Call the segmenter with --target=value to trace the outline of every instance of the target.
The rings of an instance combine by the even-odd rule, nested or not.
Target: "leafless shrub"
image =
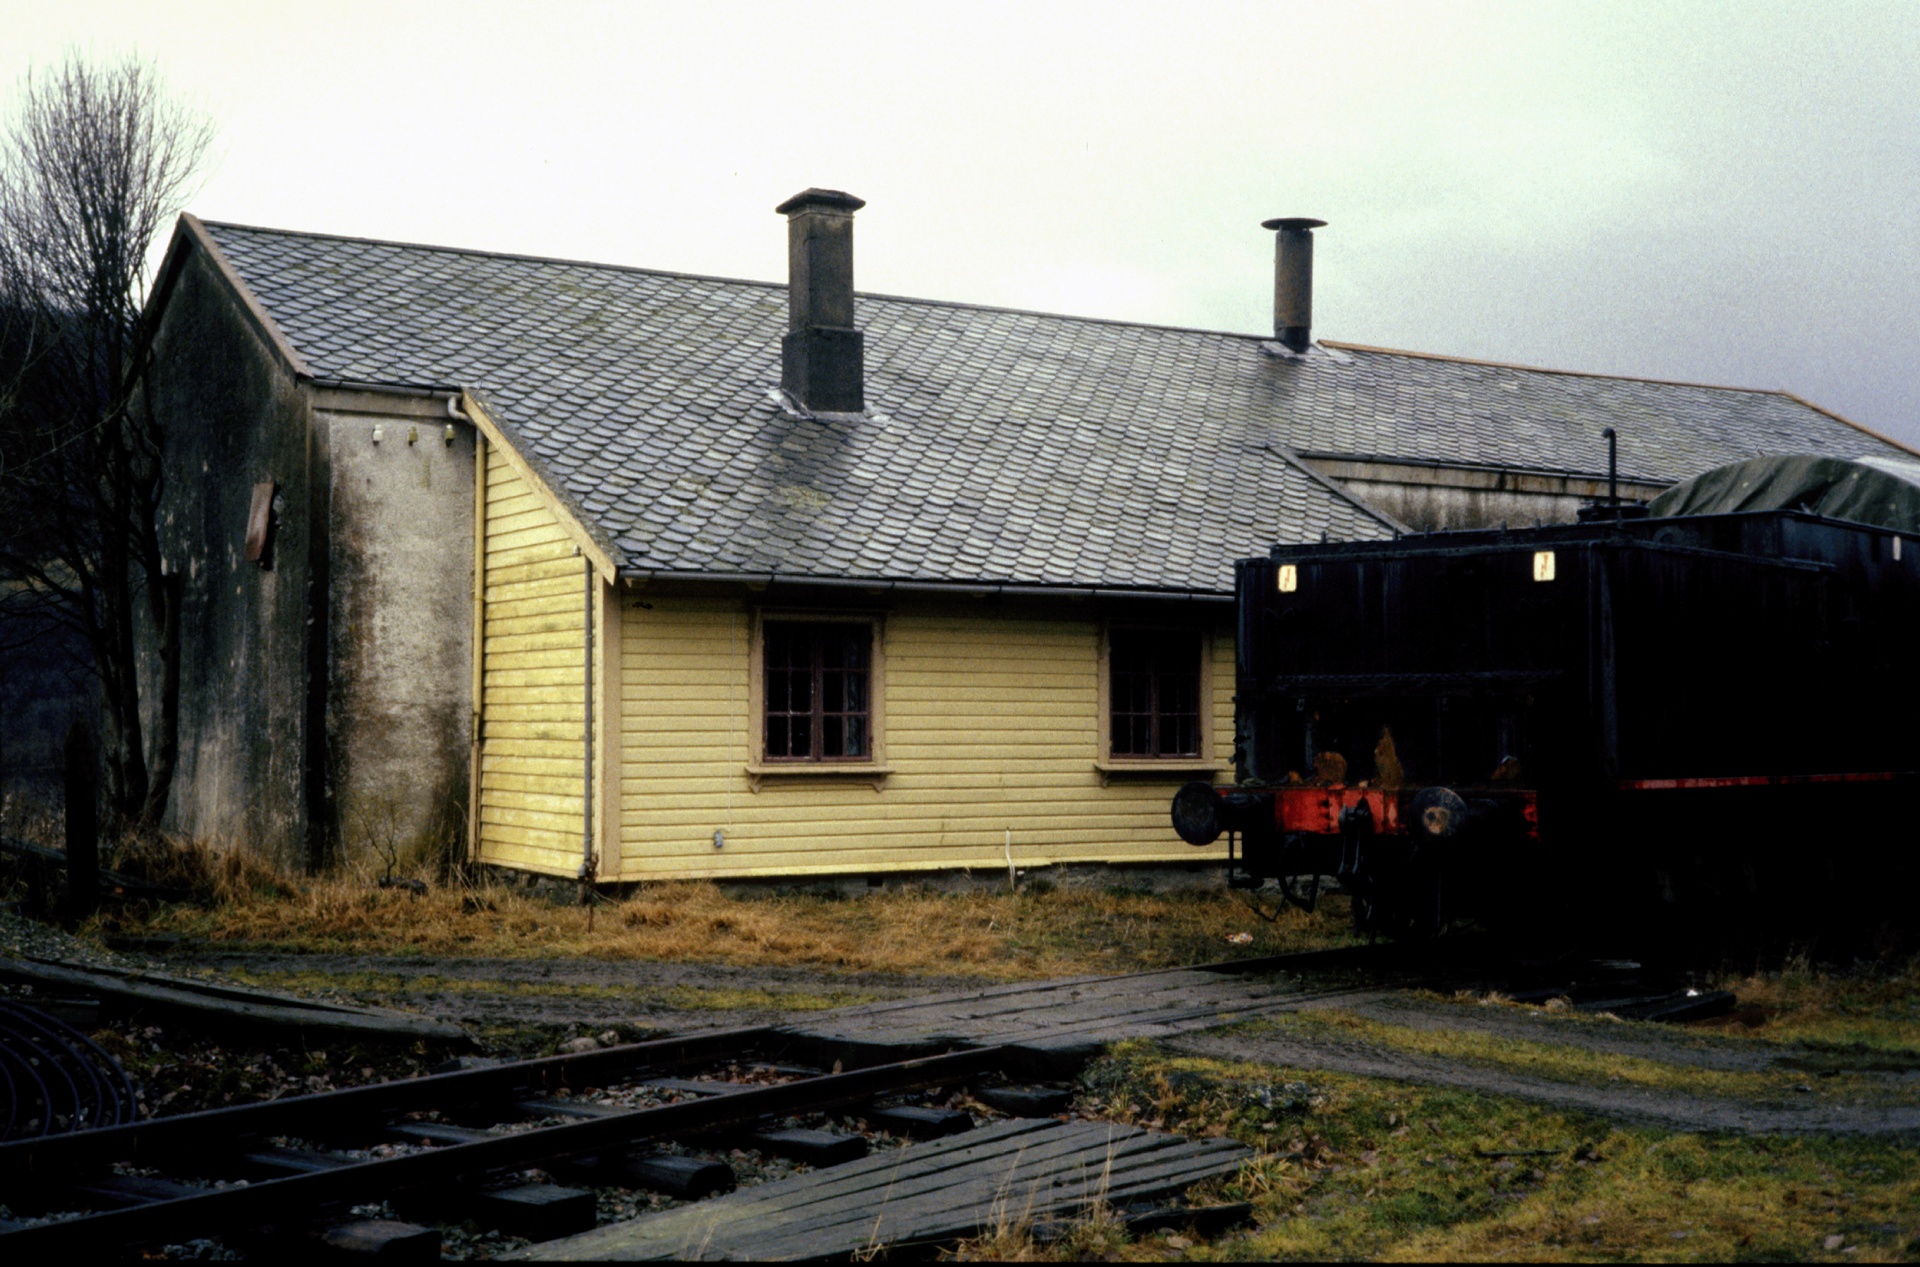
[[[212,135],[209,124],[167,96],[152,65],[136,58],[98,67],[76,54],[25,79],[0,142],[0,524],[0,614],[59,624],[84,641],[101,702],[107,800],[121,822],[153,826],[164,811],[177,758],[180,585],[162,566],[158,522],[165,437],[141,395],[150,334],[142,323],[147,255],[158,234],[183,204]],[[143,635],[156,650],[157,689],[145,710],[136,648]]]

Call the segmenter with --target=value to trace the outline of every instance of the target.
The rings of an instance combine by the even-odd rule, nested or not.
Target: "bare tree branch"
[[[166,96],[154,67],[135,58],[99,67],[72,53],[56,67],[28,75],[0,146],[0,526],[0,607],[35,607],[84,636],[101,694],[101,728],[109,798],[122,821],[152,824],[164,812],[177,753],[177,695],[163,685],[178,680],[179,583],[163,573],[158,524],[165,436],[138,398],[146,262],[152,243],[182,207],[212,136],[210,124]],[[161,699],[144,709],[136,648],[143,634],[159,660]]]

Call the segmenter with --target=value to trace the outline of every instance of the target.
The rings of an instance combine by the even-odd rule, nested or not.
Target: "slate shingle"
[[[474,389],[634,570],[773,571],[782,575],[1231,591],[1231,561],[1283,540],[1381,538],[1390,526],[1296,468],[1278,450],[1597,473],[1603,427],[1618,428],[1623,477],[1666,482],[1769,451],[1860,456],[1889,446],[1784,394],[1529,370],[1342,346],[1337,356],[1274,358],[1256,337],[861,295],[856,320],[866,332],[868,418],[846,422],[791,418],[772,401],[788,304],[783,286],[208,223],[208,232],[313,371],[322,378]]]

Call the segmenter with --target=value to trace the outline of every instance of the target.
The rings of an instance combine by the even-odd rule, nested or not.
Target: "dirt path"
[[[667,1031],[777,1023],[835,1007],[923,995],[985,984],[982,979],[967,977],[919,977],[871,972],[829,973],[805,969],[582,959],[466,959],[378,956],[247,953],[168,956],[169,970],[204,970],[265,986],[357,1003],[419,1011],[473,1026],[508,1024]]]
[[[1314,1069],[1492,1094],[1674,1130],[1761,1133],[1885,1134],[1920,1132],[1920,1055],[1904,1060],[1885,1053],[1846,1053],[1797,1045],[1751,1042],[1662,1024],[1610,1021],[1525,1008],[1464,1006],[1407,994],[1384,992],[1306,1004],[1301,1010],[1331,1006],[1408,1031],[1461,1031],[1602,1055],[1624,1056],[1686,1070],[1781,1075],[1781,1094],[1741,1099],[1618,1081],[1588,1082],[1545,1077],[1484,1062],[1434,1056],[1306,1029],[1242,1033],[1215,1031],[1169,1039],[1170,1048],[1195,1055]],[[1857,1098],[1841,1101],[1818,1085],[1823,1074],[1846,1074]]]
[[[1168,1047],[1191,1054],[1389,1079],[1498,1095],[1675,1130],[1774,1133],[1920,1133],[1920,1054],[1846,1051],[1754,1041],[1672,1025],[1615,1021],[1517,1006],[1475,1006],[1397,990],[1367,990],[1300,1002],[1299,1011],[1332,1006],[1411,1035],[1447,1031],[1648,1062],[1685,1074],[1774,1075],[1778,1090],[1742,1100],[1621,1080],[1594,1082],[1548,1077],[1488,1061],[1431,1055],[1312,1026],[1235,1032],[1233,1004],[1222,1004],[1222,1027],[1166,1039]],[[614,1027],[630,1037],[709,1027],[808,1022],[830,1026],[834,1009],[976,989],[992,983],[971,977],[917,977],[873,972],[827,973],[809,969],[574,959],[460,959],[250,953],[170,957],[169,969],[203,969],[272,987],[350,1001],[426,1012],[480,1028],[501,1024],[564,1027],[591,1033]]]

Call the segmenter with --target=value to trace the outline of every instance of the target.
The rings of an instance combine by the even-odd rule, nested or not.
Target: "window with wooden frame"
[[[875,629],[871,621],[768,618],[762,623],[762,750],[765,763],[865,763],[874,759],[875,731],[873,646]]]
[[[1107,657],[1108,755],[1115,761],[1151,761],[1170,758],[1202,758],[1205,744],[1203,701],[1205,639],[1196,631],[1114,628],[1108,631]]]

